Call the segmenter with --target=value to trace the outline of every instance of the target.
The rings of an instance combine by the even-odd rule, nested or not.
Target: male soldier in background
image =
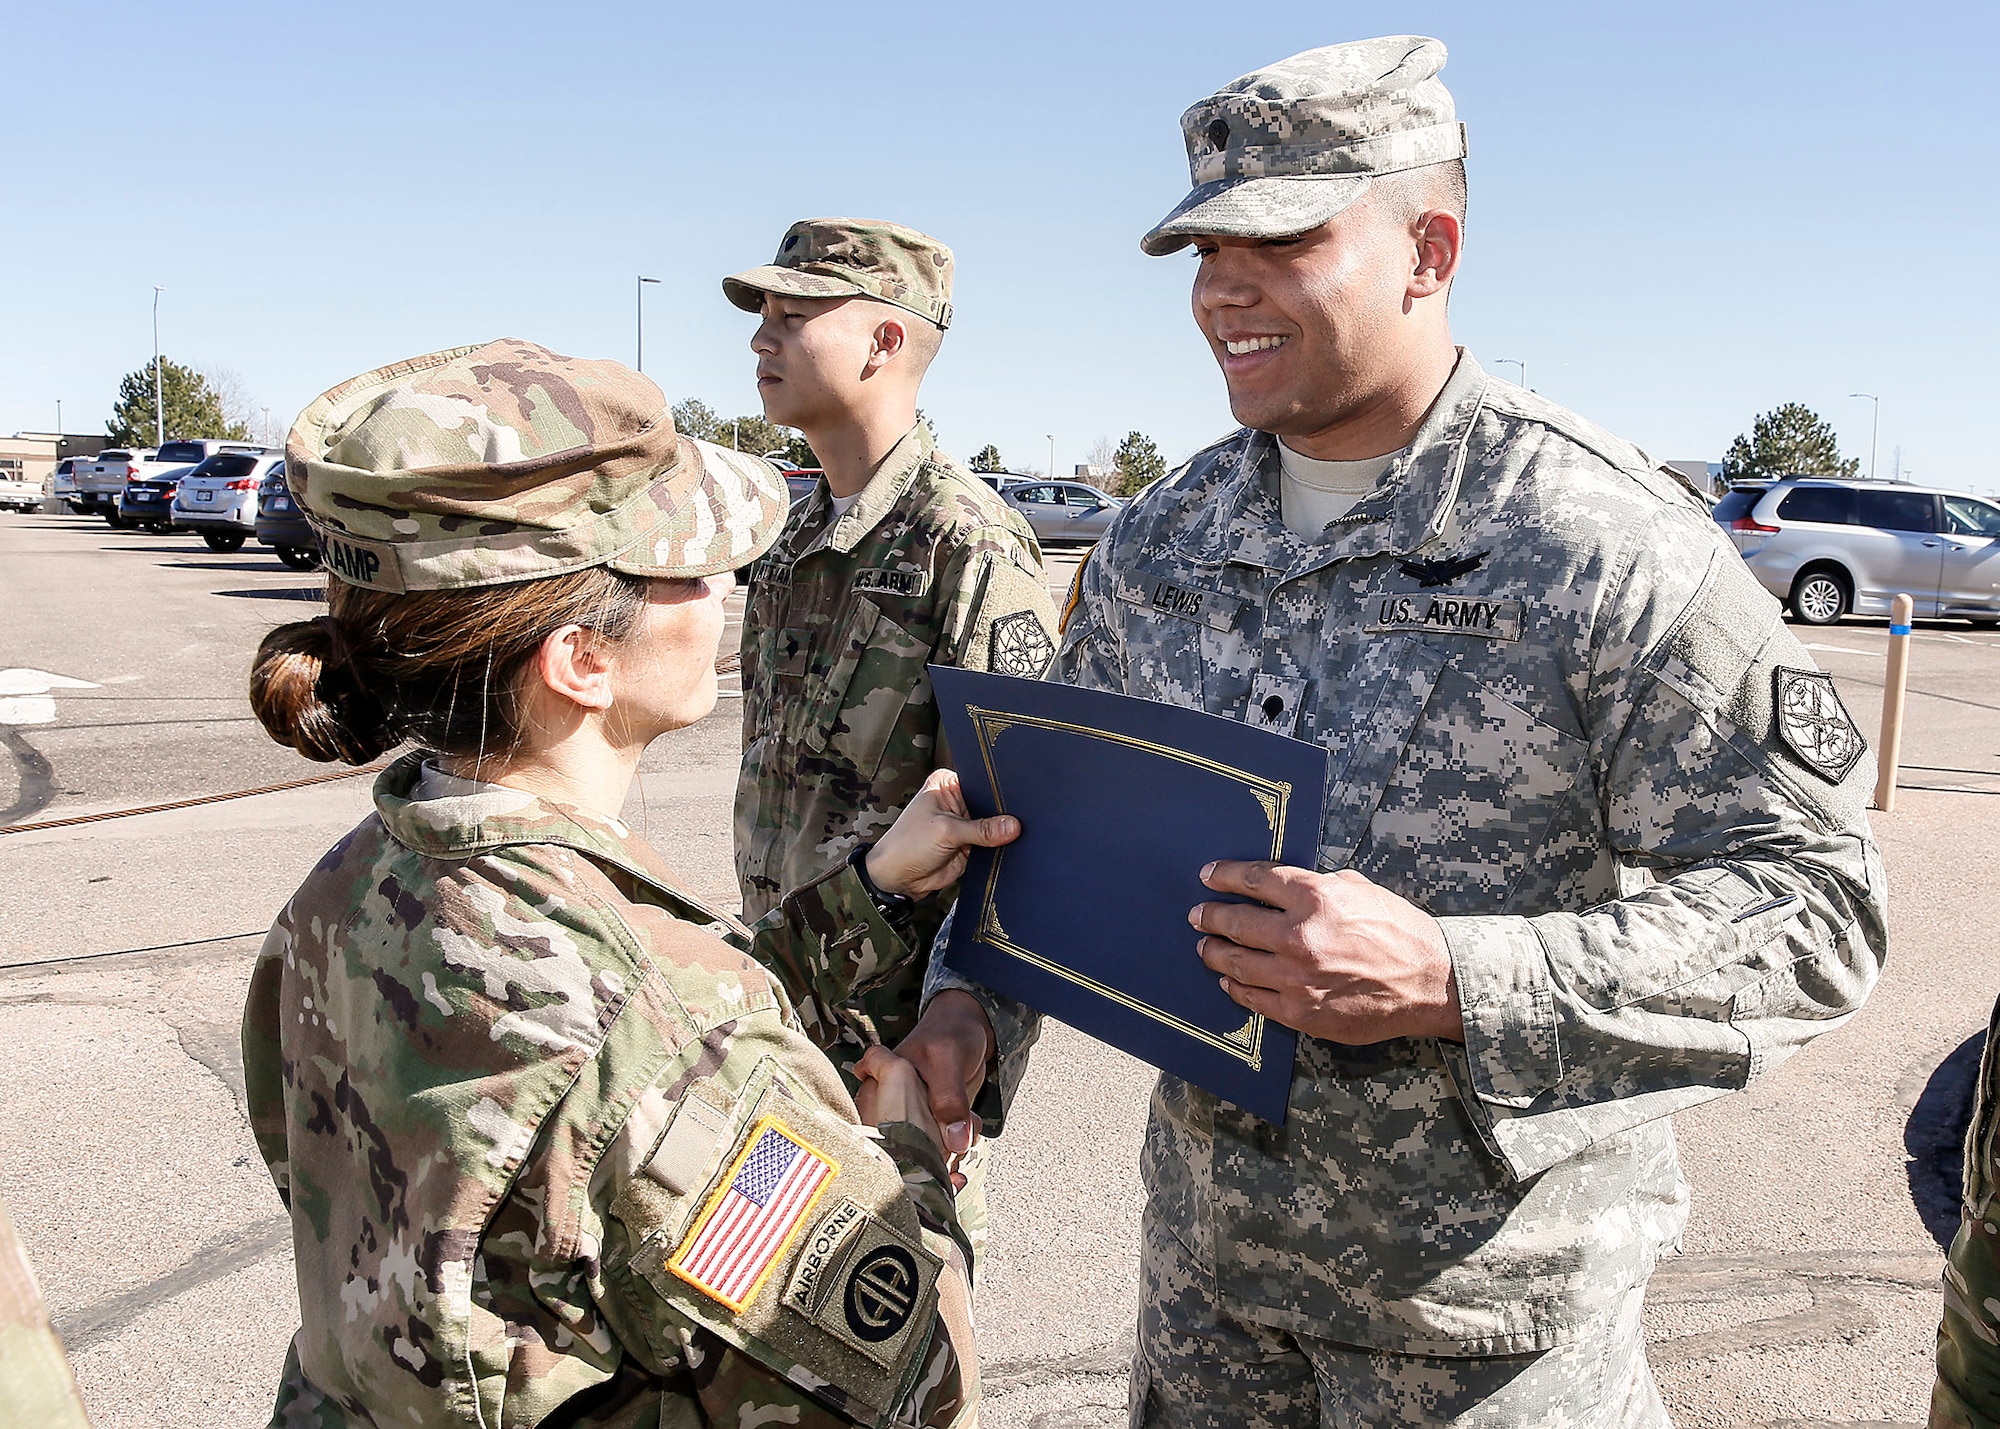
[[[819,219],[793,224],[772,263],[723,280],[729,301],[762,317],[751,342],[766,417],[804,432],[826,477],[795,509],[778,544],[755,568],[741,632],[745,748],[735,807],[735,854],[746,922],[762,916],[783,894],[847,858],[889,826],[942,758],[927,663],[1038,678],[1054,655],[1056,623],[1034,534],[991,490],[937,449],[917,413],[918,389],[951,320],[952,254],[941,242],[911,229],[877,220]],[[880,1040],[892,1045],[914,1025],[924,977],[920,964],[868,992],[859,1009]],[[979,1155],[957,1168],[968,1178],[958,1209],[976,1247],[983,1247],[984,1209]],[[911,914],[913,946],[925,946],[949,900],[946,893]],[[969,1116],[947,1130],[948,1152],[967,1153],[974,1135]],[[843,1073],[867,1048],[856,1043],[826,1049]]]
[[[1643,1285],[1689,1213],[1669,1115],[1740,1087],[1855,1011],[1876,979],[1885,945],[1883,873],[1863,813],[1873,765],[1847,712],[1697,499],[1643,452],[1536,395],[1489,377],[1451,338],[1445,308],[1463,243],[1463,147],[1436,40],[1402,36],[1312,50],[1232,83],[1182,116],[1194,190],[1141,244],[1152,255],[1197,246],[1192,305],[1243,425],[1123,511],[1081,572],[1065,613],[1058,678],[1232,717],[1323,744],[1333,757],[1317,870],[1222,862],[1202,870],[1208,887],[1254,901],[1196,906],[1190,943],[1238,1002],[1300,1031],[1286,1125],[1277,1128],[1169,1075],[1155,1093],[1143,1157],[1145,1251],[1132,1406],[1134,1425],[1505,1424],[1665,1425],[1638,1328]],[[1003,1092],[1018,1081],[1022,1022],[946,974],[919,1030],[898,1049],[923,1067],[939,1121],[958,1116],[997,1043]]]

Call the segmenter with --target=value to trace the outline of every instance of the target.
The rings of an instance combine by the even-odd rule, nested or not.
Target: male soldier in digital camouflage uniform
[[[1443,44],[1401,36],[1312,50],[1230,84],[1182,116],[1194,190],[1142,243],[1152,255],[1195,244],[1193,308],[1245,427],[1200,453],[1120,515],[1081,573],[1065,612],[1057,679],[1213,712],[1323,744],[1333,757],[1317,870],[1223,863],[1203,870],[1209,887],[1256,901],[1192,909],[1201,955],[1237,1001],[1301,1031],[1286,1125],[1277,1128],[1169,1075],[1157,1087],[1146,1138],[1143,1288],[1131,1411],[1134,1425],[1493,1424],[1648,1426],[1666,1423],[1638,1330],[1643,1285],[1689,1215],[1669,1117],[1742,1086],[1855,1012],[1885,953],[1884,878],[1863,814],[1873,764],[1841,702],[1696,498],[1647,454],[1541,397],[1490,377],[1451,339],[1444,309],[1462,245],[1464,133],[1442,81]],[[948,976],[904,1053],[924,1067],[937,1115],[957,1115],[998,1030],[1004,1091],[1017,1079],[1021,1026]]]
[[[253,972],[242,1029],[250,1125],[293,1220],[301,1318],[272,1422],[293,1429],[362,1424],[747,1426],[974,1422],[977,1405],[963,1262],[944,1157],[913,1124],[863,1128],[822,1047],[856,977],[918,960],[847,866],[790,893],[753,934],[686,892],[650,846],[614,816],[522,790],[445,775],[418,749],[379,776],[373,814],[332,848],[277,917]],[[655,580],[726,578],[769,546],[783,513],[783,485],[766,463],[677,436],[658,388],[629,369],[505,340],[392,364],[338,386],[308,407],[287,441],[288,479],[320,536],[334,580],[376,592],[446,592],[600,566]],[[749,1189],[795,1211],[789,1227],[738,1218],[764,1238],[736,1249],[746,1289],[687,1259],[775,1131],[826,1161],[810,1203]],[[381,678],[354,672],[315,676],[348,721],[386,693],[423,740],[422,701],[453,693]]]
[[[819,218],[791,225],[772,263],[723,280],[727,299],[762,318],[751,340],[766,416],[802,430],[825,469],[825,481],[796,507],[775,549],[755,568],[742,629],[744,754],[735,808],[735,854],[746,920],[764,915],[783,891],[818,876],[887,826],[943,758],[927,663],[1038,678],[1054,655],[1055,618],[1035,537],[1019,514],[937,448],[917,412],[918,388],[951,320],[952,254],[935,239],[898,224]],[[918,965],[872,989],[852,1023],[892,1045],[914,1025],[924,970]],[[983,1149],[961,1164],[960,1219],[984,1248]],[[913,940],[921,943],[935,931],[947,897],[913,916]],[[946,1130],[950,1152],[967,1152],[974,1133],[968,1117]],[[866,1047],[858,1041],[830,1052],[844,1070]]]
[[[1975,1107],[1964,1147],[1961,1224],[1950,1247],[1944,1277],[1944,1305],[1937,1343],[1937,1373],[1929,1412],[1930,1429],[2000,1429],[2000,1002],[1996,1002],[1983,1054]]]

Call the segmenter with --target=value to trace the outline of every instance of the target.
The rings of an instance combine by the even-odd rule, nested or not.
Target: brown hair
[[[329,615],[274,628],[261,643],[250,676],[251,708],[272,738],[315,760],[364,764],[406,740],[439,753],[472,756],[513,750],[522,736],[521,678],[546,637],[564,625],[579,624],[616,643],[631,635],[648,600],[648,581],[598,567],[528,581],[450,590],[383,593],[328,578]]]

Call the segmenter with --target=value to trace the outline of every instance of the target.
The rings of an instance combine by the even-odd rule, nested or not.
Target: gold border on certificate
[[[1010,727],[1029,726],[1119,744],[1199,768],[1242,784],[1259,803],[1271,832],[1271,859],[1280,859],[1292,784],[1273,780],[1149,740],[1052,719],[966,706],[976,734],[998,812],[1007,812],[1006,797],[991,753],[995,743]],[[1262,1070],[1264,1017],[1252,1012],[1242,1028],[1223,1035],[1186,1021],[1015,943],[1002,927],[995,904],[997,883],[1006,848],[996,849],[982,899],[976,937],[982,942],[1245,1062],[1253,1070]]]

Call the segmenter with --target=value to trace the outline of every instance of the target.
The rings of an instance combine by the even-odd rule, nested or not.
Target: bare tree
[[[1087,450],[1085,461],[1107,476],[1118,467],[1119,444],[1107,435],[1100,435]]]
[[[259,441],[266,440],[264,408],[250,391],[241,375],[233,369],[220,366],[208,366],[200,370],[210,390],[216,395],[225,423],[232,427],[239,427],[247,433],[254,433]]]

